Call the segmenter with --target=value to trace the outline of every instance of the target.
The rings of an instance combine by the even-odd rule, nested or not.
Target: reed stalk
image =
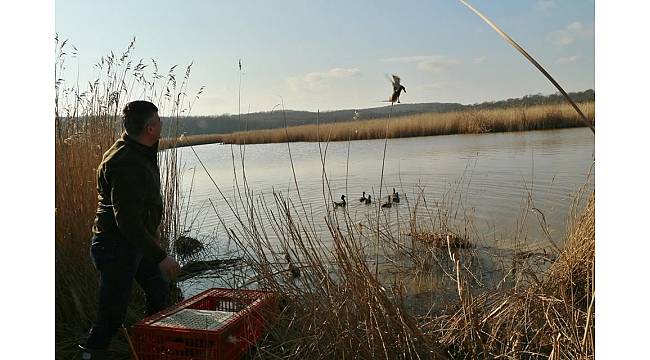
[[[529,61],[555,86],[579,115],[584,124],[595,134],[595,128],[589,120],[577,105],[566,92],[552,76],[524,49],[506,33],[479,11],[472,6],[465,0],[458,0],[467,7],[483,20],[499,34],[503,38]]]
[[[295,126],[279,129],[256,130],[226,134],[202,135],[187,136],[178,146],[214,143],[253,144],[295,142],[320,142],[375,139],[462,134],[477,134],[518,131],[543,130],[583,127],[583,123],[570,105],[560,104],[556,105],[540,105],[518,108],[458,111],[445,113],[429,113],[392,118],[390,129],[386,130],[386,119],[373,119],[369,120]],[[589,119],[594,120],[594,102],[578,104]]]
[[[84,342],[90,327],[95,319],[98,283],[97,274],[90,260],[89,251],[92,224],[97,206],[96,171],[104,153],[123,132],[120,115],[122,108],[129,100],[142,99],[154,102],[168,121],[177,122],[181,114],[185,115],[188,107],[185,95],[190,73],[191,63],[187,70],[178,87],[173,66],[166,76],[159,74],[157,64],[153,61],[153,71],[148,74],[149,64],[131,60],[136,40],[131,41],[126,50],[117,56],[113,53],[103,57],[96,65],[100,72],[98,78],[90,82],[87,89],[81,89],[76,81],[69,87],[64,80],[66,67],[71,58],[69,48],[74,47],[65,40],[60,42],[57,35],[56,41],[55,122],[55,282],[56,358],[72,357],[76,350],[76,345]],[[171,149],[158,154],[161,168],[161,184],[165,206],[161,228],[161,245],[174,255],[173,242],[184,230],[180,221],[181,205],[181,177],[176,149]],[[144,303],[142,291],[135,287],[133,300],[127,311],[127,323],[133,323],[143,316]],[[128,357],[128,351],[123,338],[117,336],[114,342],[115,357]],[[174,135],[177,125],[171,124],[168,135]]]
[[[477,231],[471,212],[464,211],[462,200],[468,182],[458,181],[440,199],[431,201],[416,195],[414,207],[408,211],[409,234],[394,233],[385,217],[369,217],[364,227],[378,230],[365,234],[346,212],[329,211],[325,216],[327,232],[318,234],[300,196],[289,141],[319,141],[320,160],[323,168],[323,202],[330,207],[333,200],[325,168],[328,142],[384,138],[384,159],[388,138],[454,134],[538,130],[588,125],[593,131],[594,104],[569,104],[512,109],[455,112],[332,124],[320,124],[265,130],[181,140],[178,136],[178,123],[174,123],[162,147],[169,149],[160,154],[165,202],[163,233],[164,244],[173,254],[173,240],[187,230],[182,214],[180,165],[175,147],[204,141],[237,144],[287,142],[298,201],[276,192],[271,203],[256,197],[245,180],[244,151],[240,151],[243,181],[233,183],[240,200],[233,205],[210,175],[213,184],[237,221],[228,225],[213,205],[214,211],[251,272],[240,272],[232,287],[253,286],[275,292],[279,298],[278,316],[248,358],[319,359],[345,358],[424,359],[461,358],[593,358],[595,338],[594,248],[595,244],[595,196],[591,192],[586,205],[576,199],[569,232],[546,255],[526,250],[517,231],[511,255],[501,258],[489,252],[490,266],[485,265],[485,236]],[[153,74],[146,76],[147,63],[130,61],[135,40],[120,57],[111,53],[99,62],[100,76],[83,92],[78,85],[67,88],[61,74],[65,70],[66,42],[57,41],[57,76],[55,84],[56,158],[56,331],[57,357],[66,357],[83,338],[95,315],[97,280],[88,256],[89,231],[96,206],[95,171],[103,153],[121,133],[119,114],[123,105],[132,98],[151,99],[168,118],[176,119],[188,113],[192,103],[186,95],[191,63],[179,85],[173,67],[164,76],[153,61]],[[431,282],[433,277],[439,285],[424,302],[406,288],[409,281]],[[138,294],[128,313],[128,323],[141,317],[142,294]],[[521,216],[520,231],[533,205],[528,203]],[[118,344],[118,356],[128,357],[127,344]],[[495,273],[502,277],[495,285],[488,282]],[[230,149],[236,176],[235,154]],[[535,261],[540,259],[545,265],[540,268]],[[241,68],[239,100],[241,104]]]

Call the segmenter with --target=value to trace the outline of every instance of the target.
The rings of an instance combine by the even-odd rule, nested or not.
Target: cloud
[[[556,60],[556,63],[559,64],[575,63],[576,62],[580,59],[580,56],[576,55],[568,57],[563,57]]]
[[[432,83],[419,86],[418,88],[423,91],[430,91],[437,90],[441,89],[445,87],[445,83],[441,82],[434,82],[436,83]]]
[[[480,56],[473,59],[474,63],[478,64],[482,64],[486,62],[487,57],[483,55],[484,56]]]
[[[381,60],[385,62],[401,63],[412,64],[416,64],[418,69],[423,71],[432,72],[438,72],[442,71],[447,67],[455,63],[455,62],[443,56],[435,55],[424,55],[426,56],[421,56],[399,57],[383,59]]]
[[[585,29],[584,25],[580,22],[576,21],[577,22],[573,22],[567,26],[567,29],[571,31],[577,32],[581,32],[585,30]]]
[[[593,33],[593,29],[585,27],[581,22],[576,21],[571,23],[564,28],[560,30],[552,32],[549,36],[549,38],[552,42],[554,44],[558,46],[564,46],[572,44],[577,38],[583,38],[589,36]]]
[[[357,68],[347,68],[349,69],[341,68],[334,68],[324,72],[311,72],[305,75],[303,79],[308,82],[317,82],[323,79],[338,79],[350,77],[358,75],[361,71]]]
[[[536,8],[542,11],[547,13],[549,12],[556,7],[556,2],[553,0],[538,0],[536,3]]]
[[[358,76],[361,73],[359,68],[333,68],[323,72],[310,72],[303,75],[291,77],[286,80],[290,88],[295,91],[306,90],[317,90],[328,86],[331,81],[350,78]]]

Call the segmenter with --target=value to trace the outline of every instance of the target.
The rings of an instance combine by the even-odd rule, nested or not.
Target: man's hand
[[[161,233],[160,226],[158,226],[158,227],[155,234],[155,242],[159,245],[161,245]]]
[[[177,277],[180,271],[180,267],[178,263],[174,259],[168,256],[158,264],[160,270],[163,277],[166,281],[174,281]]]

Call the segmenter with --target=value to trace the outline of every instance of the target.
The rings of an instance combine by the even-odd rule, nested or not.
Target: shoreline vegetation
[[[124,52],[103,56],[97,66],[100,70],[99,76],[85,91],[77,85],[68,86],[62,76],[74,47],[65,40],[61,41],[56,36],[55,89],[55,273],[55,359],[79,358],[77,344],[83,344],[96,317],[97,305],[98,275],[91,261],[89,253],[91,230],[97,206],[96,171],[104,153],[115,141],[123,130],[119,115],[127,102],[137,99],[151,100],[169,116],[172,127],[188,104],[188,99],[183,93],[190,74],[190,65],[185,70],[185,76],[178,76],[173,67],[163,75],[159,73],[157,65],[153,60],[151,80],[142,74],[149,65],[141,62],[136,64],[131,57],[135,41],[131,42]],[[160,153],[159,160],[161,167],[161,185],[165,207],[162,219],[160,245],[175,257],[174,245],[186,223],[179,217],[182,212],[180,188],[181,175],[175,148]],[[133,324],[143,318],[145,305],[144,292],[137,286],[133,286],[132,299],[127,309],[125,325]],[[130,359],[127,340],[119,334],[114,337],[110,347],[111,359]],[[172,301],[178,301],[174,287],[169,286]]]
[[[394,232],[380,216],[367,220],[368,232],[358,229],[343,208],[327,215],[329,233],[321,237],[314,230],[306,207],[276,192],[274,203],[259,203],[244,181],[239,199],[220,198],[227,203],[239,201],[241,211],[233,214],[239,221],[225,229],[228,238],[242,253],[242,260],[256,275],[257,288],[274,291],[280,299],[277,316],[253,351],[246,354],[247,359],[417,358],[421,359],[464,358],[559,359],[570,358],[593,359],[595,338],[595,226],[595,192],[579,191],[572,204],[567,234],[559,246],[543,251],[544,262],[526,246],[527,234],[516,231],[506,259],[493,256],[496,269],[481,266],[483,234],[477,233],[473,218],[464,211],[462,187],[455,187],[438,201],[418,197],[413,205],[405,202],[401,221],[410,225],[410,233]],[[97,275],[88,255],[89,233],[97,204],[95,170],[103,154],[122,131],[118,115],[123,105],[134,97],[153,100],[177,124],[189,100],[183,96],[190,70],[187,66],[184,79],[159,74],[156,63],[151,77],[143,76],[145,65],[131,63],[132,42],[122,55],[102,57],[100,76],[87,93],[56,80],[55,117],[55,335],[57,359],[76,358],[76,345],[83,342],[96,313]],[[583,126],[567,105],[420,116],[369,121],[319,126],[319,141],[431,135],[435,128],[441,134],[533,130]],[[160,153],[161,173],[165,206],[161,243],[175,257],[176,242],[199,227],[188,216],[191,192],[183,193],[180,157],[173,149]],[[409,293],[406,286],[415,278],[430,282],[432,273],[451,286],[451,296],[435,289],[427,293]],[[125,321],[127,327],[143,318],[144,298],[139,286],[135,286]],[[113,338],[111,359],[131,359],[127,339],[121,334]],[[516,223],[544,224],[530,197]],[[299,141],[298,133],[316,135],[316,126],[274,130],[275,134],[289,133],[289,138],[268,138],[278,141]],[[391,276],[382,280],[376,254],[379,249],[386,256]],[[57,76],[64,70],[65,41],[57,41]],[[232,276],[242,277],[232,284],[233,289],[250,283],[250,273],[232,269]],[[423,312],[415,312],[409,297],[424,295],[433,303],[424,303]],[[420,238],[447,239],[446,246],[433,246],[409,234],[429,234]],[[477,247],[452,249],[450,238],[463,238]],[[210,249],[195,259],[208,262],[222,254]],[[253,141],[240,134],[230,134],[230,141]],[[486,281],[498,270],[498,286],[491,286]],[[291,264],[300,268],[301,276],[291,279]],[[593,102],[581,105],[593,120]],[[275,234],[278,239],[271,241],[267,234]],[[431,129],[425,126],[430,116]],[[216,240],[207,240],[214,247]]]
[[[236,132],[225,134],[212,134],[183,136],[179,138],[166,138],[161,140],[161,148],[180,147],[214,143],[233,144],[254,144],[296,142],[318,142],[399,138],[461,134],[476,134],[586,127],[570,104],[552,104],[496,109],[455,111],[442,113],[428,113],[398,117],[322,124],[303,125],[281,128]],[[594,102],[586,102],[577,104],[593,125],[595,109]]]

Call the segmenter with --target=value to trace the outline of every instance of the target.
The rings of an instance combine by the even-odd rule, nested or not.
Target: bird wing
[[[394,89],[398,89],[400,86],[400,77],[394,74],[392,75],[393,81],[392,79]]]
[[[394,79],[392,77],[385,73],[384,76],[385,74],[386,79],[387,79],[392,83],[390,84],[394,85]]]
[[[400,82],[400,77],[394,74],[392,75],[393,83],[398,86],[399,86]]]

